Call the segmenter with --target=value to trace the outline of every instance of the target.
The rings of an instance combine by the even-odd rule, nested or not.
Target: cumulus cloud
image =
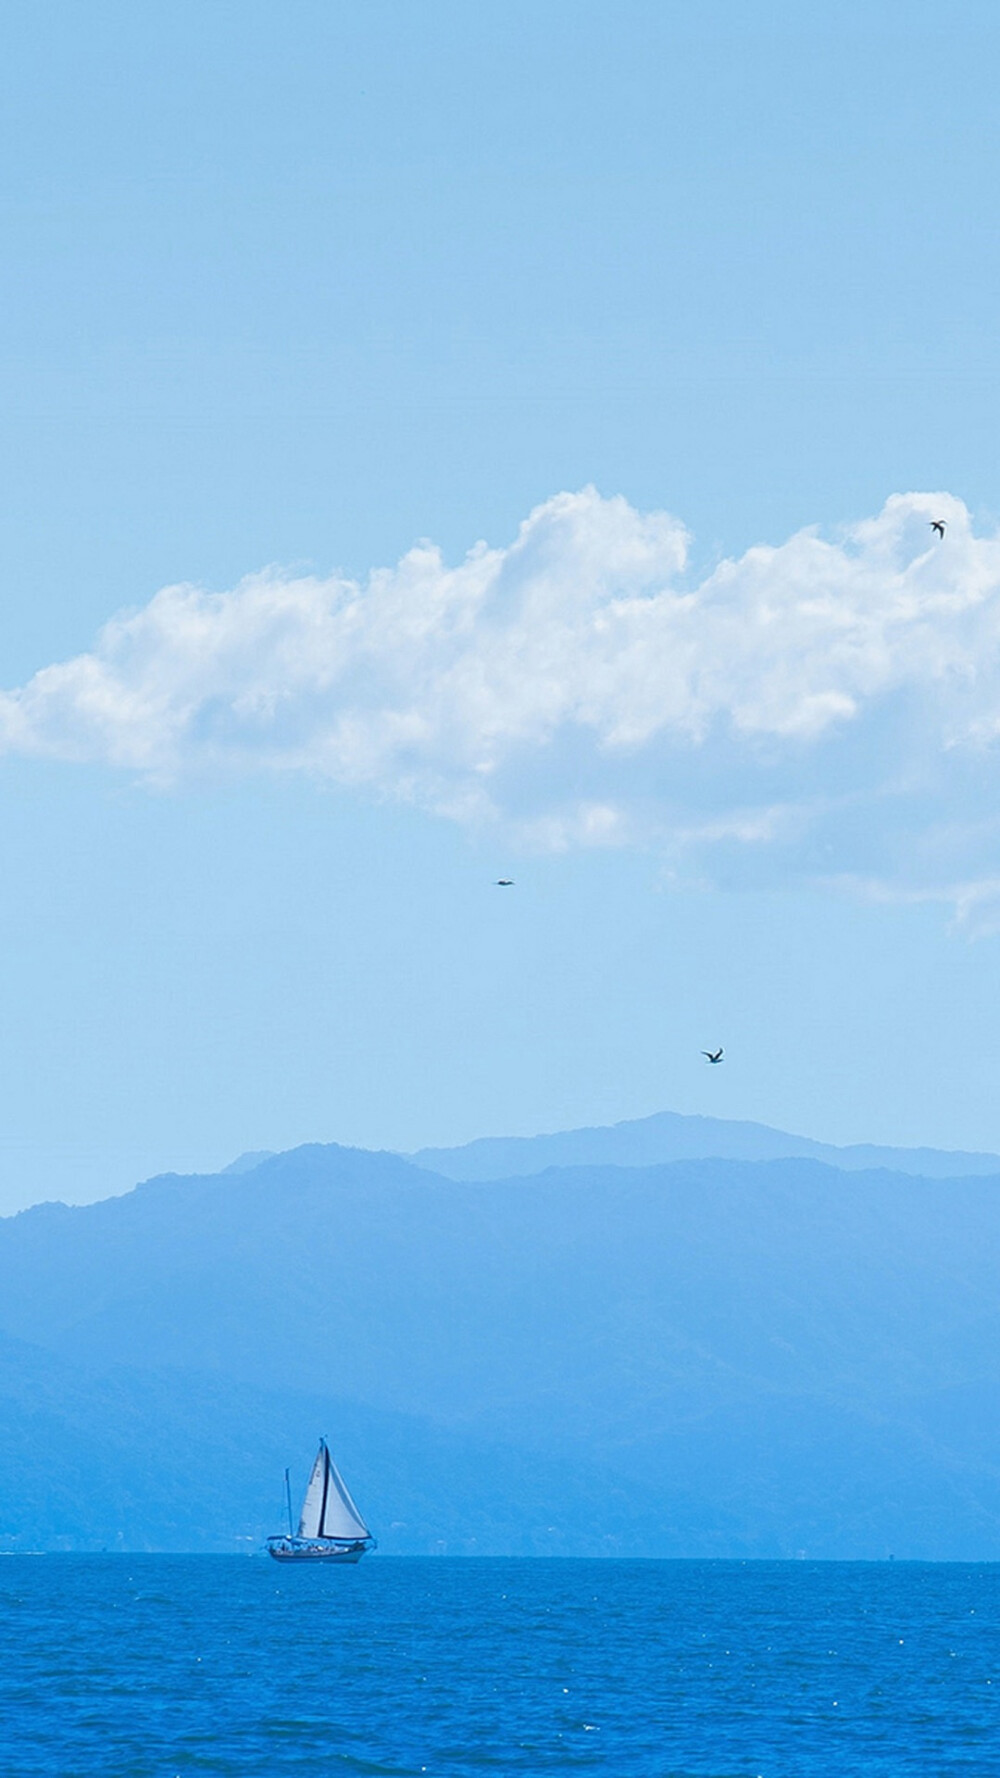
[[[814,528],[692,574],[686,527],[667,512],[644,513],[590,488],[539,505],[506,548],[478,545],[454,567],[428,542],[361,582],[264,572],[221,594],[175,585],[106,625],[91,652],[41,670],[25,686],[0,695],[0,750],[72,761],[99,761],[164,784],[219,771],[303,772],[402,799],[464,822],[499,822],[535,846],[656,844],[680,876],[744,881],[793,874],[852,881],[873,891],[948,896],[980,920],[1000,877],[1000,803],[995,786],[1000,725],[1000,537],[976,535],[962,502],[946,494],[893,496],[879,514],[826,537]],[[936,517],[948,521],[943,543],[929,527]]]

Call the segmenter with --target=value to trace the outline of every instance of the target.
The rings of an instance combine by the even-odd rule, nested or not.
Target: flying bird
[[[716,1052],[711,1052],[702,1051],[701,1054],[705,1056],[708,1062],[712,1064],[717,1064],[721,1062],[723,1058],[724,1051],[721,1045]]]
[[[514,886],[514,879],[497,879],[494,885],[503,887]]]
[[[946,521],[939,520],[929,521],[930,528],[936,532],[941,540],[945,539]]]

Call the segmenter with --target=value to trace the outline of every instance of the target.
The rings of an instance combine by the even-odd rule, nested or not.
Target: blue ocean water
[[[247,1557],[61,1555],[0,1561],[0,1770],[6,1778],[43,1774],[67,1778],[175,1778],[187,1774],[300,1775],[614,1774],[616,1778],[841,1778],[847,1774],[1000,1774],[1000,1566],[982,1565],[399,1559],[372,1557],[355,1569],[291,1571]]]

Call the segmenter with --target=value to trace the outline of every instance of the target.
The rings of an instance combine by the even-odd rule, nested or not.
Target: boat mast
[[[292,1510],[290,1488],[290,1469],[286,1467],[284,1472],[285,1478],[285,1490],[289,1532],[289,1537],[294,1537]]]
[[[319,1519],[319,1537],[327,1536],[325,1523],[330,1477],[330,1456],[325,1437],[321,1441],[324,1457],[324,1467],[322,1504]]]

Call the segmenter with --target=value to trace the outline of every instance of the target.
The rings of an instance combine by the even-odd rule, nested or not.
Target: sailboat
[[[293,1532],[289,1470],[284,1471],[289,1533],[270,1537],[267,1543],[269,1554],[278,1561],[319,1561],[329,1563],[357,1563],[365,1552],[376,1545],[332,1458],[325,1439],[321,1439],[302,1505],[297,1534]]]

